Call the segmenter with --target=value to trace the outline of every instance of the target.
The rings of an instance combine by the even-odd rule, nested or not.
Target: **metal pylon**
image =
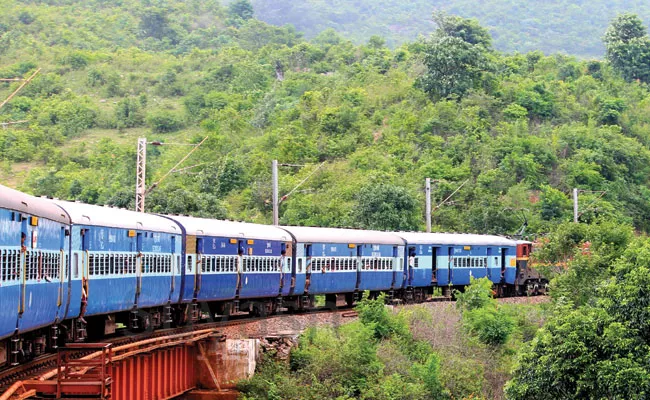
[[[138,138],[137,157],[137,166],[136,189],[136,197],[135,206],[137,212],[144,212],[145,194],[145,183],[146,161],[146,154],[147,138]]]

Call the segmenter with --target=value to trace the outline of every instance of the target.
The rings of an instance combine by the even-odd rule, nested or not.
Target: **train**
[[[329,305],[353,305],[366,293],[374,297],[384,292],[388,298],[406,302],[422,301],[437,293],[450,297],[453,290],[468,286],[472,277],[491,279],[496,295],[536,294],[544,291],[547,283],[528,263],[532,242],[512,240],[501,236],[448,233],[390,232],[351,229],[265,225],[182,216],[141,213],[123,209],[31,196],[0,184],[0,366],[19,364],[66,343],[113,334],[119,329],[143,330],[172,325],[176,326],[241,313],[263,316],[283,310],[304,311],[313,307],[317,295]]]

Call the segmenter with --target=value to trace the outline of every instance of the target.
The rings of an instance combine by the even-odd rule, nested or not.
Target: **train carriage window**
[[[95,259],[94,254],[89,254],[88,257],[88,265],[89,275],[95,275]]]

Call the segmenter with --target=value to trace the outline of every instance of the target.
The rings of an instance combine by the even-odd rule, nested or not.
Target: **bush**
[[[378,339],[384,339],[396,335],[404,335],[408,333],[408,327],[405,321],[397,316],[391,315],[385,305],[385,294],[382,293],[378,298],[372,299],[364,298],[356,308],[361,322],[365,325],[371,326],[374,330],[374,336]]]
[[[463,311],[469,311],[482,308],[490,305],[494,305],[495,301],[492,297],[493,293],[492,288],[492,282],[487,278],[481,278],[479,279],[471,278],[470,285],[465,288],[465,292],[455,291],[455,296],[457,300],[456,306]]]
[[[148,124],[155,133],[167,133],[177,131],[183,127],[183,123],[180,117],[171,112],[167,111],[159,111],[155,113],[148,116],[147,121]]]
[[[477,337],[480,342],[489,345],[500,345],[505,344],[514,330],[515,324],[514,320],[508,315],[501,310],[488,307],[484,307],[468,311],[463,314],[463,322],[464,326],[469,332]]]

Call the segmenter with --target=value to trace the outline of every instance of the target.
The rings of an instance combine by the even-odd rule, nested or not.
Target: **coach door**
[[[433,284],[437,283],[438,258],[440,247],[432,247],[431,258],[432,272],[431,283]]]
[[[60,251],[59,274],[60,281],[59,285],[57,307],[61,307],[64,297],[64,289],[65,279],[67,275],[67,267],[65,247],[65,228],[61,226],[60,231]]]
[[[19,314],[21,314],[25,311],[26,291],[26,284],[27,278],[26,265],[27,249],[28,244],[27,228],[28,216],[21,215],[21,243],[19,265],[19,271],[21,278],[21,288],[20,301]]]
[[[493,258],[493,250],[490,246],[487,249],[487,261],[486,265],[487,271],[487,276],[491,281],[495,282],[492,271],[496,266],[497,265],[492,266]]]
[[[135,305],[137,306],[139,294],[141,293],[142,285],[143,253],[142,255],[143,247],[143,232],[137,232],[136,235],[136,294],[136,298]]]
[[[305,289],[305,293],[307,293],[309,289],[311,277],[312,269],[312,245],[310,244],[306,244],[305,247],[305,262],[306,274]]]
[[[454,259],[453,255],[454,253],[454,249],[451,245],[448,249],[448,265],[449,263],[447,270],[448,275],[447,280],[449,285],[453,285],[453,275]]]
[[[361,285],[361,270],[363,251],[363,245],[361,244],[357,244],[356,247],[357,260],[356,264],[357,268],[357,279],[355,289],[358,290]]]
[[[501,248],[501,257],[500,261],[501,271],[501,280],[502,284],[505,280],[506,264],[506,259],[508,252],[508,248]]]
[[[175,279],[177,275],[180,275],[179,264],[178,260],[176,258],[176,236],[171,236],[171,260],[170,264],[171,274],[170,297],[170,299],[175,289]]]
[[[204,260],[202,255],[204,251],[204,239],[196,237],[196,258],[195,269],[196,267],[195,276],[195,289],[196,297],[198,297],[201,290],[202,282],[202,273],[205,268],[203,264]]]

